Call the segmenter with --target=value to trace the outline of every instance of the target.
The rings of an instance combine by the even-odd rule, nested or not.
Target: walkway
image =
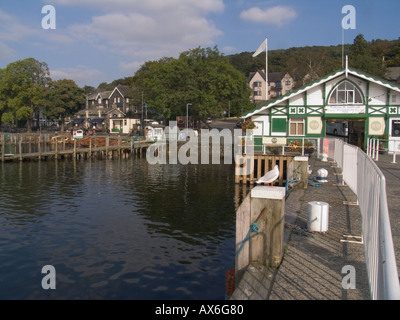
[[[370,296],[363,245],[358,243],[344,242],[344,235],[360,236],[362,227],[361,222],[361,214],[358,206],[352,204],[357,200],[355,195],[349,188],[337,180],[341,178],[340,169],[333,167],[331,163],[312,158],[309,163],[312,170],[310,177],[315,177],[318,169],[323,168],[329,170],[328,181],[319,187],[308,186],[307,190],[296,190],[291,193],[286,203],[285,217],[286,223],[284,242],[286,246],[284,257],[280,268],[273,273],[263,269],[257,270],[257,266],[250,266],[246,274],[247,278],[243,278],[231,299],[268,300],[370,300]],[[308,203],[313,201],[321,201],[329,204],[329,229],[327,233],[315,233],[311,234],[307,232],[308,210]],[[356,289],[343,289],[342,282],[347,273],[341,274],[344,266],[354,266],[356,273]]]
[[[389,213],[394,247],[395,251],[398,270],[400,276],[400,199],[399,195],[400,179],[400,156],[397,156],[396,162],[394,165],[392,155],[379,155],[379,159],[376,163],[382,172],[385,176],[386,180],[386,184]]]
[[[342,242],[344,235],[361,235],[361,214],[357,205],[352,205],[356,200],[356,196],[348,187],[337,181],[337,176],[340,180],[342,175],[334,175],[340,172],[337,168],[332,167],[330,162],[325,162],[312,158],[310,162],[312,173],[310,177],[315,177],[318,169],[323,168],[329,170],[328,182],[319,187],[308,186],[308,190],[298,190],[290,195],[286,204],[286,220],[288,224],[287,232],[291,232],[283,262],[276,275],[268,299],[273,300],[361,300],[370,299],[364,251],[364,245],[356,243]],[[325,234],[319,233],[310,234],[303,231],[307,229],[308,213],[308,203],[314,201],[321,201],[329,204],[329,231]],[[343,290],[342,283],[343,278],[347,273],[342,275],[342,268],[349,265],[355,267],[356,273],[356,289]],[[293,225],[301,228],[293,230]]]

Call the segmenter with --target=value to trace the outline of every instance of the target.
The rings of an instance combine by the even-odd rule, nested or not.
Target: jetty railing
[[[371,296],[373,300],[400,300],[400,287],[391,229],[388,209],[386,189],[386,180],[381,171],[371,158],[359,148],[350,145],[339,139],[329,139],[329,158],[334,159],[338,166],[342,169],[343,175],[343,179],[357,196],[362,218],[362,242],[364,245],[369,282]]]
[[[75,158],[82,156],[103,155],[107,156],[110,152],[113,157],[115,152],[119,156],[133,153],[141,154],[143,149],[147,148],[152,142],[146,141],[136,141],[135,137],[125,136],[90,136],[80,139],[76,139],[63,135],[37,134],[11,134],[5,133],[0,135],[0,158],[1,162],[19,159],[19,160],[28,159],[39,159],[51,157],[64,157],[71,156]]]

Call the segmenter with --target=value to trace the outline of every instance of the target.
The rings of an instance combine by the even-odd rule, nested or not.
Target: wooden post
[[[92,153],[92,138],[89,138],[89,157],[91,157]]]
[[[118,143],[118,155],[120,159],[122,158],[122,154],[121,143],[121,136],[119,136]]]
[[[257,222],[259,230],[253,237],[250,237],[250,263],[254,262],[263,265],[267,267],[278,268],[283,257],[284,225],[285,203],[285,188],[277,187],[257,186],[251,190],[251,223]]]
[[[2,137],[2,141],[1,156],[2,162],[6,161],[5,160],[5,134],[3,134]]]
[[[109,141],[109,136],[107,136],[106,139],[106,159],[108,159],[108,155]]]
[[[279,187],[255,186],[239,207],[236,213],[236,252],[237,252],[235,264],[237,279],[241,278],[240,274],[244,272],[249,264],[253,263],[260,264],[269,268],[278,268],[283,257],[284,231],[285,195],[285,188]],[[252,226],[256,223],[258,228],[258,232],[251,232]]]
[[[22,153],[22,135],[19,135],[19,158],[21,162],[23,160]]]
[[[74,139],[74,145],[73,156],[75,160],[76,158],[76,139]]]
[[[293,170],[297,170],[296,176],[300,179],[300,185],[302,185],[303,189],[307,189],[308,183],[308,157],[300,156],[298,156],[293,159],[293,165],[289,166],[292,167],[292,172],[288,172],[288,179],[290,179],[293,174]]]
[[[40,162],[41,158],[41,145],[40,141],[42,136],[41,133],[38,138],[38,152],[39,156],[38,159]]]
[[[58,136],[55,136],[55,160],[57,160],[58,156]]]

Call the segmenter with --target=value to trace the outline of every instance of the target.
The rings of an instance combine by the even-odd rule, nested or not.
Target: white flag
[[[267,39],[269,38],[266,38],[257,50],[253,55],[253,58],[257,56],[261,53],[267,50]]]

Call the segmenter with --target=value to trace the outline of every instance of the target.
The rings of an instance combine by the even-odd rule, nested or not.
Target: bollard
[[[303,189],[307,189],[308,183],[308,162],[309,158],[305,156],[298,156],[293,159],[294,169],[300,171],[299,178],[300,176],[300,184],[302,184],[303,188]]]
[[[236,251],[237,251],[235,264],[237,279],[241,279],[240,274],[252,263],[260,264],[269,268],[278,268],[283,258],[284,230],[285,196],[285,188],[281,187],[255,186],[243,201],[236,213]],[[251,232],[252,227],[256,223],[258,228],[258,232]]]

